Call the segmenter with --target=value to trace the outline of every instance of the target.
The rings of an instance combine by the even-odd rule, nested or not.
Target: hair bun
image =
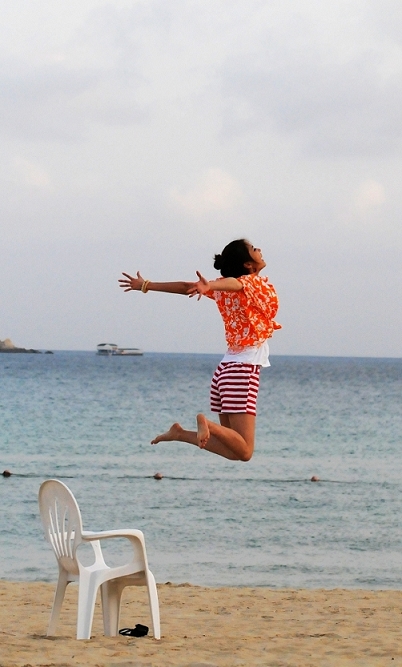
[[[222,255],[220,254],[216,254],[214,257],[214,267],[216,270],[220,270],[222,267]]]

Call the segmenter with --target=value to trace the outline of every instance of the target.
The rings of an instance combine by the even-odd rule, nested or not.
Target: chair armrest
[[[84,541],[92,541],[105,539],[112,538],[125,538],[130,540],[130,538],[137,538],[144,546],[144,536],[141,530],[134,529],[115,529],[117,530],[103,531],[98,532],[88,531],[82,531],[82,537]]]
[[[131,543],[131,547],[133,551],[133,557],[129,562],[117,567],[113,569],[117,576],[121,576],[130,575],[142,571],[148,572],[148,566],[146,553],[145,540],[142,531],[135,529],[119,529],[115,530],[95,532],[89,531],[82,531],[81,535],[83,543],[90,543],[94,550],[96,557],[96,561],[106,565],[102,552],[100,541],[105,539],[114,538],[119,538],[126,539]]]

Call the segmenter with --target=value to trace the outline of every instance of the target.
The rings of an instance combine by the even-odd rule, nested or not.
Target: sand
[[[402,667],[402,591],[330,590],[275,590],[264,588],[208,588],[186,585],[158,585],[160,599],[162,639],[156,642],[150,634],[143,638],[103,637],[99,601],[96,608],[91,640],[75,640],[77,587],[72,585],[68,588],[56,636],[48,639],[45,635],[55,587],[51,584],[0,581],[0,667],[88,665],[92,666],[139,667],[250,667],[256,665],[278,667],[319,667],[351,665],[355,667]],[[145,589],[127,588],[124,593],[120,627],[133,627],[137,623],[150,625]]]

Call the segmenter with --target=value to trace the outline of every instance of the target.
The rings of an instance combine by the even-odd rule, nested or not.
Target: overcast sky
[[[148,351],[224,352],[222,323],[214,302],[160,294],[123,293],[118,287],[119,273],[141,271],[145,278],[156,280],[193,279],[197,268],[210,278],[216,277],[211,260],[232,238],[245,237],[263,250],[269,276],[280,296],[279,320],[283,326],[271,342],[271,354],[402,357],[402,186],[402,4],[400,0],[207,0],[0,0],[0,120],[1,162],[0,339],[10,337],[16,345],[46,349],[94,350],[100,341],[140,347]]]

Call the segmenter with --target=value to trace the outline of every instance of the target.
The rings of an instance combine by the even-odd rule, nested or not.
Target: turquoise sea
[[[99,357],[93,352],[56,352],[52,355],[0,355],[0,471],[7,469],[14,473],[8,478],[0,477],[0,577],[15,580],[55,580],[57,567],[52,551],[42,536],[36,496],[41,482],[47,478],[59,478],[73,490],[81,508],[85,528],[91,530],[131,527],[142,529],[145,535],[150,566],[158,582],[172,581],[208,585],[300,587],[402,588],[402,359],[271,357],[272,367],[262,371],[258,411],[256,452],[249,463],[230,462],[189,445],[175,443],[149,444],[151,439],[178,419],[186,428],[194,426],[196,411],[209,411],[209,381],[220,355],[146,354],[142,357]],[[119,558],[116,547],[110,553],[111,560]],[[152,477],[157,471],[164,475],[159,482]],[[312,475],[319,476],[320,482],[310,482]]]

